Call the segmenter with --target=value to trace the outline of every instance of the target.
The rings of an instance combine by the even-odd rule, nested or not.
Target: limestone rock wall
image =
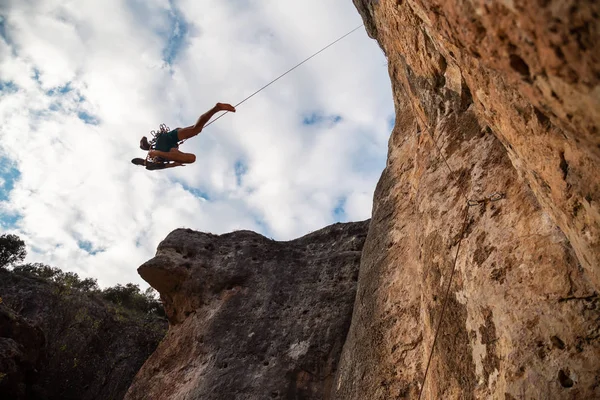
[[[170,323],[169,333],[137,375],[125,399],[170,399],[329,399],[339,357],[350,323],[361,254],[369,223],[365,222],[336,224],[290,242],[276,242],[253,232],[241,231],[219,236],[181,229],[172,232],[159,246],[156,256],[138,269],[140,275],[160,292]]]
[[[334,398],[344,400],[417,398],[421,389],[425,399],[567,399],[600,398],[600,301],[597,294],[600,283],[600,228],[599,195],[600,123],[599,3],[594,1],[484,1],[354,0],[369,33],[387,54],[396,107],[396,125],[389,142],[388,162],[376,190],[372,220],[363,255],[352,323],[334,385]],[[446,308],[425,386],[421,386],[456,256],[456,266]],[[467,207],[467,200],[483,200],[498,192],[504,198]]]

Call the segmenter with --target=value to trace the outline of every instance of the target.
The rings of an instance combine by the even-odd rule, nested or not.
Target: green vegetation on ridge
[[[164,316],[164,310],[161,303],[157,298],[155,289],[149,288],[143,291],[136,284],[129,283],[125,285],[118,284],[101,290],[96,279],[92,278],[81,279],[76,272],[65,272],[58,268],[49,266],[42,263],[30,263],[20,264],[27,254],[24,241],[16,235],[3,233],[0,237],[0,269],[8,270],[16,274],[34,276],[55,283],[64,291],[75,291],[83,293],[95,293],[111,303],[129,310],[160,316]]]

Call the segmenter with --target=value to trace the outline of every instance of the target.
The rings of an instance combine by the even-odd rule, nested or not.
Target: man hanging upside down
[[[180,141],[188,139],[197,135],[201,132],[206,123],[217,113],[221,111],[235,112],[236,110],[232,105],[224,103],[217,103],[214,107],[207,112],[202,114],[194,125],[183,128],[177,128],[169,132],[160,134],[157,139],[153,150],[148,141],[147,137],[143,136],[140,142],[140,147],[144,150],[149,151],[148,158],[153,159],[159,158],[168,161],[162,163],[152,162],[139,158],[135,158],[131,160],[133,164],[137,165],[144,166],[149,170],[155,170],[175,167],[193,163],[196,159],[195,155],[191,153],[184,153],[178,150],[178,145]]]

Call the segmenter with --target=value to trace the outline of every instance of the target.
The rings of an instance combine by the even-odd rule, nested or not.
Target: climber
[[[139,158],[132,159],[131,162],[136,165],[144,166],[149,170],[155,170],[176,167],[195,162],[196,156],[190,153],[184,153],[178,150],[179,143],[197,135],[201,132],[206,123],[217,113],[221,111],[234,112],[236,111],[232,105],[225,103],[217,103],[212,109],[201,115],[194,125],[183,128],[177,128],[171,131],[159,134],[156,139],[156,143],[152,146],[145,135],[140,141],[140,148],[148,152],[148,156],[146,160]],[[163,159],[166,162],[158,162],[149,160]]]

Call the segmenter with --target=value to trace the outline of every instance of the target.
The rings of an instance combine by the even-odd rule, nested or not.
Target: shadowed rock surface
[[[81,293],[38,277],[26,276],[0,269],[0,352],[0,399],[53,400],[115,400],[122,399],[134,376],[144,362],[154,350],[166,332],[166,321],[152,316],[146,316],[131,312],[107,302],[94,293]]]
[[[19,399],[36,398],[36,382],[38,378],[38,371],[41,365],[45,338],[41,329],[33,326],[23,318],[17,315],[9,308],[4,305],[0,304],[0,394],[6,399]]]
[[[167,336],[137,375],[127,395],[126,399],[328,399],[341,350],[350,322],[361,253],[369,221],[355,223],[336,224],[290,242],[277,242],[250,231],[240,231],[218,236],[184,229],[175,230],[159,245],[156,257],[139,267],[139,274],[160,292],[171,324]]]
[[[416,399],[423,387],[423,399],[600,399],[600,207],[600,132],[600,70],[599,3],[595,1],[485,1],[355,0],[370,35],[377,40],[387,56],[396,109],[396,124],[389,142],[388,162],[375,193],[372,221],[364,249],[352,322],[334,385],[334,398],[342,400]],[[440,332],[424,389],[425,371],[459,245],[456,267]],[[467,208],[467,199],[482,200],[499,191],[505,198]]]

